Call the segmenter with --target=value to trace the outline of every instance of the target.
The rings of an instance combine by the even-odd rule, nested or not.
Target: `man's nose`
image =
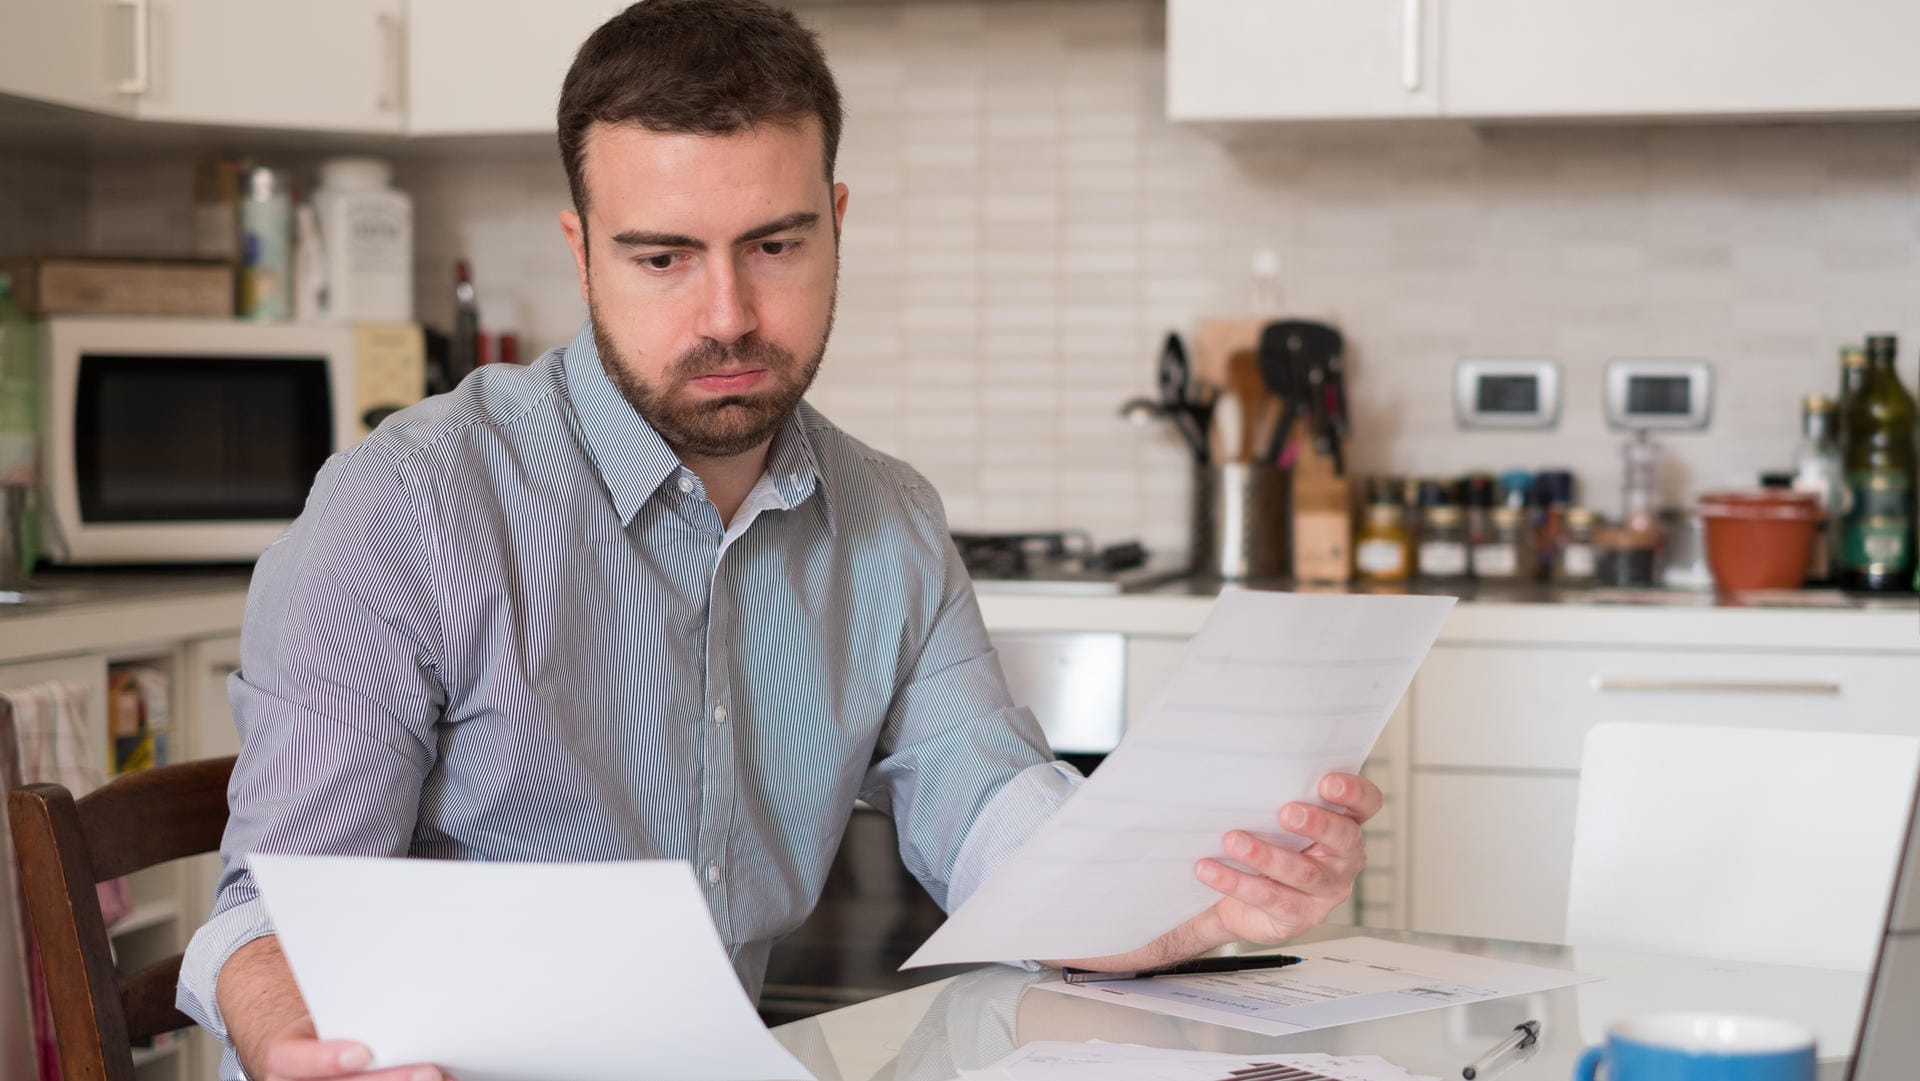
[[[724,344],[730,344],[757,329],[757,319],[754,315],[750,285],[733,260],[716,260],[711,265],[711,271],[707,277],[708,291],[705,299],[703,336]]]

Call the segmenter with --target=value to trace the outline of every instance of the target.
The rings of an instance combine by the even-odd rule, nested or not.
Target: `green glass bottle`
[[[0,538],[0,556],[10,564],[0,568],[0,588],[15,589],[37,559],[38,517],[34,503],[37,474],[38,348],[36,327],[14,298],[10,276],[0,272],[0,530],[7,531]]]
[[[1912,589],[1915,575],[1915,442],[1916,404],[1899,379],[1895,369],[1896,341],[1890,334],[1868,338],[1866,381],[1846,402],[1844,464],[1852,497],[1843,535],[1843,583],[1848,589],[1895,593]]]

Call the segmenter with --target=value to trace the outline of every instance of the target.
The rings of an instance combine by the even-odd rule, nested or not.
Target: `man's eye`
[[[789,253],[798,246],[798,241],[788,240],[771,240],[761,242],[759,246],[763,254],[771,256],[781,256]]]
[[[676,253],[663,253],[645,257],[640,260],[643,266],[653,270],[664,271],[672,269],[676,262],[678,257]]]

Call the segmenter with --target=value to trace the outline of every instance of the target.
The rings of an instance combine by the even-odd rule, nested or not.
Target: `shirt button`
[[[724,705],[717,705],[714,709],[712,714],[715,724],[724,724],[728,716],[728,711]]]
[[[710,862],[706,870],[706,881],[711,886],[717,886],[720,881],[720,870],[717,864]]]
[[[693,482],[688,478],[684,476],[678,479],[677,486],[682,493],[691,494],[694,488]]]

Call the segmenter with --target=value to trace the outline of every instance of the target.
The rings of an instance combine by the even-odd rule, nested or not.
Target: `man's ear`
[[[832,190],[833,200],[833,215],[834,235],[837,242],[841,232],[848,203],[849,189],[845,183],[835,183]]]
[[[571,208],[560,212],[559,221],[575,262],[579,281],[580,292],[583,303],[590,303],[588,283],[588,243],[583,218]]]

